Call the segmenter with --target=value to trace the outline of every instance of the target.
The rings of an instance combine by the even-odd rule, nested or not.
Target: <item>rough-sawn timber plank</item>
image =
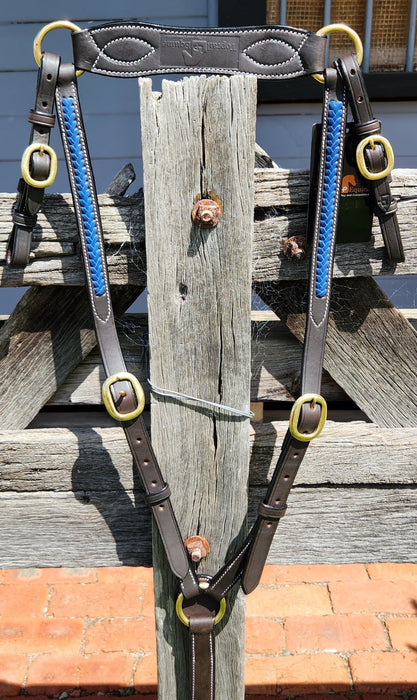
[[[252,259],[253,279],[260,282],[281,279],[301,279],[307,276],[307,262],[291,262],[282,255],[282,243],[290,235],[305,234],[308,185],[308,172],[269,168],[255,169],[255,221]],[[70,195],[46,195],[44,207],[35,230],[31,262],[23,271],[10,269],[4,264],[6,247],[11,227],[11,210],[16,197],[12,194],[0,194],[0,282],[2,286],[41,285],[80,285],[84,282],[81,260],[76,247],[77,236]],[[404,263],[393,266],[387,261],[378,222],[374,220],[372,240],[368,243],[344,244],[336,246],[335,276],[414,274],[417,267],[417,234],[415,223],[417,216],[417,201],[416,194],[417,170],[397,169],[392,172],[392,191],[398,202],[398,214],[406,258]],[[143,284],[145,280],[144,225],[142,193],[126,197],[113,197],[98,195],[107,250],[111,284]],[[265,209],[264,216],[259,219],[259,209]]]
[[[151,564],[150,518],[134,479],[130,454],[121,429],[116,427],[103,429],[69,429],[13,431],[0,433],[0,566],[4,567]],[[288,513],[279,526],[268,563],[338,563],[358,561],[415,561],[415,513],[417,506],[417,429],[380,429],[375,425],[363,423],[333,423],[328,421],[321,437],[310,445],[290,498]],[[250,506],[251,518],[255,515],[257,504],[264,492],[267,477],[274,465],[287,425],[286,421],[252,426],[251,435]]]

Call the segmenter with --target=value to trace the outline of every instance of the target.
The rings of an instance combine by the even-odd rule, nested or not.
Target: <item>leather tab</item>
[[[280,506],[276,506],[268,504],[261,502],[258,507],[258,513],[260,517],[266,520],[279,520],[285,516],[287,508],[286,504]]]
[[[164,488],[155,493],[147,493],[145,496],[147,502],[150,507],[158,505],[169,498],[171,496],[171,492],[168,484],[165,484]]]

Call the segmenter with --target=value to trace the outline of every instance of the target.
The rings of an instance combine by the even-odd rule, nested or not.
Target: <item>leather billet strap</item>
[[[350,130],[357,138],[358,144],[364,137],[375,137],[375,145],[365,147],[364,155],[369,171],[376,174],[383,171],[385,167],[386,157],[384,146],[378,142],[378,137],[381,133],[381,122],[374,118],[363,77],[355,55],[337,59],[336,65],[345,83],[353,119]],[[367,179],[373,211],[378,218],[388,257],[394,263],[404,261],[404,254],[396,212],[397,204],[390,191],[390,176],[379,179]]]
[[[80,69],[111,76],[128,77],[178,73],[252,74],[262,78],[271,78],[275,79],[290,78],[323,71],[325,64],[326,38],[305,30],[284,26],[271,25],[256,27],[230,28],[193,28],[157,26],[150,24],[128,23],[123,22],[118,24],[107,24],[72,33],[75,66]]]
[[[258,517],[244,544],[233,559],[214,576],[209,587],[209,592],[219,600],[240,579],[245,593],[250,593],[258,583],[279,521],[285,514],[288,495],[309,444],[309,435],[314,434],[325,410],[324,401],[312,401],[309,397],[320,394],[321,380],[329,311],[338,209],[341,185],[347,106],[343,82],[335,69],[327,69],[325,73],[325,87],[322,118],[322,129],[318,164],[312,163],[311,172],[318,173],[318,200],[309,204],[315,208],[309,219],[314,230],[309,232],[312,245],[310,277],[301,378],[301,395],[298,404],[296,427],[290,425],[283,441],[280,455],[264,500],[258,508]]]
[[[30,174],[34,181],[46,181],[50,170],[50,157],[45,153],[41,155],[40,148],[49,145],[50,132],[55,120],[53,113],[56,83],[60,64],[60,57],[49,53],[44,53],[38,73],[38,79],[34,109],[29,112],[28,120],[31,125],[29,145],[33,147],[33,153],[28,157]],[[8,243],[7,259],[10,266],[23,267],[28,264],[32,233],[37,221],[37,215],[43,203],[44,188],[30,185],[22,177],[18,183],[18,197],[12,213],[13,228]]]
[[[89,297],[98,342],[107,376],[116,376],[111,388],[112,398],[120,414],[129,413],[135,409],[138,399],[131,382],[125,379],[117,380],[117,374],[127,372],[118,338],[113,315],[101,223],[94,180],[80,108],[74,68],[73,64],[63,64],[60,69],[56,94],[56,108],[67,166],[80,238]],[[161,474],[142,419],[140,415],[134,419],[121,422],[145,491],[145,497],[151,508],[165,547],[171,568],[180,581],[184,596],[191,597],[199,594],[199,585],[182,539],[169,497],[170,491]]]

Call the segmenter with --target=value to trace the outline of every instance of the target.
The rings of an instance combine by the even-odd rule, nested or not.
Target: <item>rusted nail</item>
[[[198,198],[195,202],[191,214],[193,222],[198,226],[202,228],[214,228],[218,223],[222,214],[222,206],[219,198],[215,196],[212,198]]]
[[[305,237],[297,235],[289,238],[284,242],[282,248],[285,255],[291,260],[301,260],[305,257],[307,250],[307,241]]]
[[[185,540],[184,544],[193,562],[197,563],[207,556],[210,551],[210,547],[208,541],[204,537],[198,536],[190,536]]]

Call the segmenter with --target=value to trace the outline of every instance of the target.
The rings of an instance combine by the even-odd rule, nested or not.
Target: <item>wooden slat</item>
[[[253,173],[255,148],[256,82],[249,77],[228,77],[194,78],[177,83],[165,82],[162,93],[152,93],[151,80],[141,81],[141,117],[144,175],[150,351],[150,373],[152,382],[158,386],[245,410],[249,409],[250,357],[251,250],[253,219]],[[248,441],[249,421],[189,404],[152,396],[152,441],[157,458],[177,500],[176,514],[182,531],[190,535],[202,535],[209,541],[211,549],[209,572],[220,568],[225,556],[243,542],[242,512],[246,509],[246,487],[249,462]],[[186,697],[190,675],[186,661],[188,640],[169,603],[179,584],[169,572],[160,539],[156,536],[154,552],[155,589],[159,670],[159,698]],[[238,593],[230,612],[228,623],[216,636],[216,646],[227,672],[218,675],[215,688],[219,696],[238,700],[244,693],[243,650],[244,613],[242,596]],[[203,229],[190,224],[191,212],[195,198],[214,192],[223,202],[223,214],[215,230]],[[208,572],[203,560],[198,572]],[[233,481],[233,489],[220,487]],[[187,432],[188,440],[179,438]],[[179,463],[182,470],[173,472]]]
[[[277,207],[276,215],[255,221],[253,252],[253,279],[258,282],[300,279],[307,277],[307,262],[292,263],[282,255],[282,244],[288,235],[305,234],[308,176],[307,171],[289,171],[265,168],[255,170],[255,194],[257,207]],[[39,217],[39,225],[35,235],[34,256],[29,266],[22,272],[7,269],[3,263],[0,269],[0,281],[3,286],[38,285],[53,284],[80,285],[84,282],[80,260],[68,245],[76,240],[75,222],[69,195],[50,195],[45,198],[45,213]],[[390,265],[386,259],[381,235],[375,222],[373,242],[336,246],[335,277],[349,277],[364,275],[414,274],[417,267],[417,236],[415,224],[417,217],[417,200],[415,194],[417,170],[393,170],[393,193],[399,200],[399,219],[407,261],[395,266]],[[113,284],[143,284],[142,252],[143,248],[143,216],[138,208],[137,196],[113,200],[104,195],[99,198],[109,256],[110,278]],[[6,246],[11,227],[10,212],[14,199],[14,195],[2,194],[0,198],[0,259],[4,259]],[[64,247],[50,246],[58,242]]]
[[[270,314],[269,319],[252,322],[251,362],[252,367],[251,386],[251,401],[291,401],[298,389],[302,350],[301,345],[281,321],[272,319]],[[101,403],[101,385],[104,379],[104,372],[98,350],[94,349],[71,373],[47,404],[52,406],[79,405],[96,405]],[[136,374],[144,387],[147,400],[149,400],[148,371],[149,356],[147,315],[131,315],[124,316],[118,323],[119,335],[125,359],[129,370]],[[323,394],[328,401],[344,401],[348,397],[325,371],[323,379]]]
[[[400,312],[396,309],[370,277],[360,278],[335,280],[333,286],[330,317],[326,343],[324,365],[333,378],[365,413],[373,421],[384,427],[400,427],[417,425],[417,412],[415,366],[415,359],[417,355],[417,333]],[[305,325],[305,283],[278,282],[273,285],[258,285],[256,289],[265,302],[280,316],[298,339],[302,341]]]
[[[133,478],[131,457],[122,430],[117,427],[100,429],[56,429],[0,432],[0,526],[2,533],[0,544],[0,567],[57,566],[151,565],[151,542],[150,519]],[[415,512],[417,505],[417,429],[382,429],[367,423],[333,423],[329,421],[322,434],[309,448],[290,497],[288,513],[279,526],[268,563],[342,563],[358,561],[415,561]],[[287,426],[286,421],[253,426],[251,431],[250,512],[254,518],[258,501],[264,492],[267,476],[273,467]]]

